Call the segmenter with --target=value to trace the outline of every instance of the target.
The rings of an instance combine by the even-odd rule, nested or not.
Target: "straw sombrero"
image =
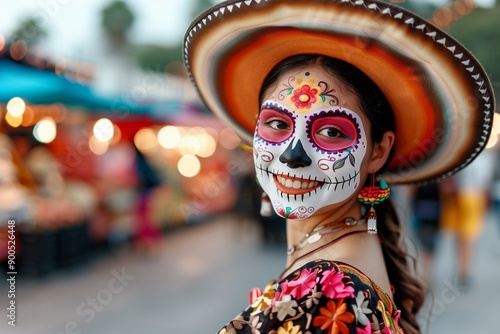
[[[428,181],[450,176],[471,162],[485,146],[490,133],[494,109],[494,97],[490,82],[481,65],[459,42],[421,18],[397,6],[380,1],[355,0],[240,0],[223,2],[200,15],[189,28],[185,37],[184,60],[190,77],[207,107],[237,132],[244,140],[251,142],[259,107],[259,89],[268,72],[281,61],[293,55],[309,53],[326,55],[344,60],[358,67],[374,81],[385,94],[394,111],[396,123],[396,139],[393,156],[384,175],[387,181],[393,183],[406,183]]]

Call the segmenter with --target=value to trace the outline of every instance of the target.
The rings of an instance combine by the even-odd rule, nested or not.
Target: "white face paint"
[[[295,71],[280,81],[276,89],[265,96],[266,99],[262,105],[254,136],[254,160],[257,178],[262,188],[268,195],[277,214],[285,218],[301,220],[309,217],[323,207],[344,201],[354,194],[360,184],[360,172],[361,164],[366,153],[366,136],[361,117],[353,111],[347,108],[342,93],[337,94],[333,81],[314,69]]]

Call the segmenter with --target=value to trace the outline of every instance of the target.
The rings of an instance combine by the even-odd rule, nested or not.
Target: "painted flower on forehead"
[[[310,109],[318,100],[317,96],[319,92],[318,88],[311,87],[309,84],[306,83],[293,90],[293,92],[290,98],[291,102],[299,109]]]

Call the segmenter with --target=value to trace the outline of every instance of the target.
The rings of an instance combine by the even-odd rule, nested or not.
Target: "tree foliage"
[[[498,82],[498,88],[500,91],[500,67],[497,62],[500,58],[500,6],[495,7],[497,8],[489,9],[477,8],[470,14],[455,22],[451,29],[450,33],[460,41],[476,56],[483,65],[492,80]],[[170,67],[168,65],[173,63],[177,64],[182,62],[182,45],[168,46],[142,45],[135,47],[135,56],[141,66],[152,70],[159,70],[164,71],[166,65],[168,73]],[[431,18],[436,7],[430,3],[419,0],[408,0],[397,5],[399,5],[427,19]],[[190,15],[192,20],[202,12],[220,1],[218,0],[193,0],[192,9]]]
[[[35,44],[48,34],[47,33],[46,30],[40,25],[39,21],[34,17],[29,16],[25,18],[20,21],[17,27],[12,33],[10,37],[11,41],[20,40],[24,40],[28,45]]]
[[[410,1],[406,1],[398,4],[400,6],[414,13],[415,13],[423,18],[427,18],[427,19],[431,17],[433,12],[436,8],[432,3],[420,0],[414,0]]]
[[[490,9],[480,8],[475,9],[472,13],[456,22],[451,28],[450,33],[462,43],[466,48],[470,50],[482,64],[497,90],[500,90],[500,66],[499,62],[500,58],[500,5]]]
[[[182,44],[170,46],[150,45],[137,45],[133,47],[134,51],[134,57],[142,68],[152,71],[164,71],[171,74],[180,75],[185,75],[184,67],[182,64]],[[193,2],[192,8],[190,14],[190,20],[192,20],[205,10],[211,7],[215,2],[219,2],[221,1],[207,0],[192,0]]]
[[[135,16],[130,8],[124,1],[116,0],[102,9],[101,14],[101,25],[108,36],[116,45],[122,45],[126,43],[126,35],[134,23]]]
[[[200,14],[206,10],[211,7],[217,2],[221,2],[222,1],[208,0],[195,0],[193,6],[191,10],[190,17],[192,19],[194,19]]]
[[[171,74],[182,75],[183,71],[180,69],[182,67],[182,44],[171,46],[149,45],[138,45],[133,48],[133,54],[139,65],[148,71],[167,72]]]

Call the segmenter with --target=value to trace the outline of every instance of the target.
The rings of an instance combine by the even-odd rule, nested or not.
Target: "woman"
[[[380,1],[269,0],[265,1],[228,1],[210,9],[195,20],[187,33],[184,54],[189,75],[207,106],[246,140],[252,142],[257,180],[264,191],[263,208],[271,205],[277,214],[287,219],[288,259],[283,274],[262,291],[255,289],[251,292],[250,306],[219,332],[227,333],[420,333],[416,317],[423,302],[422,287],[412,275],[415,269],[407,253],[399,222],[388,197],[390,193],[387,183],[407,183],[441,179],[465,167],[483,149],[491,128],[491,112],[494,108],[491,86],[480,65],[459,43],[413,14],[392,5]]]

